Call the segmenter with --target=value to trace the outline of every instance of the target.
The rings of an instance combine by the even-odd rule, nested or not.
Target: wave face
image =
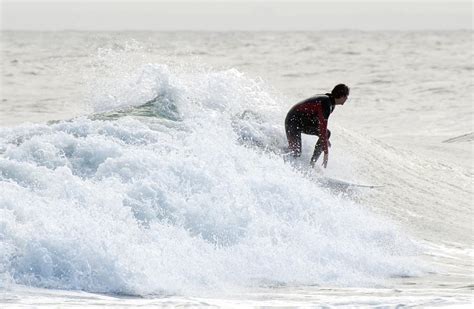
[[[250,286],[289,284],[355,286],[379,285],[392,276],[417,275],[416,246],[392,222],[373,213],[341,195],[332,195],[283,160],[274,150],[284,147],[283,110],[260,82],[248,78],[236,70],[212,72],[175,72],[165,65],[147,64],[125,79],[115,97],[108,95],[106,87],[95,94],[96,114],[67,121],[0,129],[0,271],[5,281],[41,287],[139,295],[166,294],[189,294]]]

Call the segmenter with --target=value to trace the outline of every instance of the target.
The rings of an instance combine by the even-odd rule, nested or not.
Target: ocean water
[[[1,38],[2,70],[0,120],[0,304],[15,306],[217,306],[469,306],[473,300],[473,232],[472,228],[473,168],[473,74],[472,31],[432,32],[364,32],[348,31],[306,32],[3,32]],[[282,156],[286,146],[283,120],[291,105],[316,93],[328,92],[340,81],[351,86],[350,102],[336,108],[328,123],[332,133],[329,165],[326,170],[308,168],[315,137],[304,136],[302,158],[292,161]],[[329,189],[314,180],[320,174],[356,183],[384,185],[374,189],[356,189],[342,192]]]

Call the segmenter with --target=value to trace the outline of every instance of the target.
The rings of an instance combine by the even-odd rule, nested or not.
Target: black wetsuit
[[[327,154],[329,142],[330,132],[327,128],[327,121],[335,106],[335,101],[332,95],[328,93],[321,95],[316,95],[294,105],[287,114],[285,121],[285,128],[290,150],[292,151],[294,156],[301,156],[301,133],[319,136],[318,140],[315,147],[311,162],[316,162],[323,151]]]

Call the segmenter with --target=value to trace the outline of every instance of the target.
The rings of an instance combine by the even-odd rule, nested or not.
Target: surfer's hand
[[[331,142],[330,141],[327,142],[328,144],[329,149],[331,146]]]
[[[327,167],[328,159],[328,154],[326,153],[325,152],[323,160],[323,164],[322,164],[325,169]]]

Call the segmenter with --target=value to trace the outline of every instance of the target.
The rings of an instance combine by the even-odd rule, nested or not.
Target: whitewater
[[[472,32],[305,32],[273,33],[43,32],[3,32],[2,37],[2,101],[0,112],[0,304],[4,306],[181,306],[325,306],[468,305],[473,301],[472,164]],[[283,123],[287,110],[295,103],[314,94],[328,92],[339,81],[351,86],[350,102],[336,109],[329,121],[332,137],[328,170],[311,169],[308,162],[316,139],[304,136],[302,158],[290,161],[283,154],[287,145]],[[337,192],[314,181],[319,173],[339,179],[384,187]]]

